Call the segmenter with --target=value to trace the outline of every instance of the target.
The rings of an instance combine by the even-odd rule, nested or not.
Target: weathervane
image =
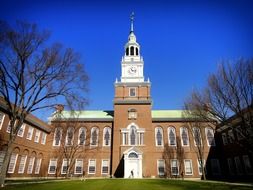
[[[135,31],[134,30],[133,24],[134,20],[134,12],[132,12],[130,16],[131,24],[131,32]]]

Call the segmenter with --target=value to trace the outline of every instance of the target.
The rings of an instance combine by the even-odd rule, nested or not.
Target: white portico
[[[131,147],[131,148],[127,150],[123,153],[124,155],[124,178],[142,178],[142,155],[143,153],[135,147]]]

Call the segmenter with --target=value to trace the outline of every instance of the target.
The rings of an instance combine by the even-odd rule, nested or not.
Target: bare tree
[[[23,22],[17,22],[17,26],[13,28],[4,22],[0,22],[0,95],[7,109],[7,113],[10,120],[10,133],[5,156],[0,176],[0,183],[3,187],[8,164],[12,151],[12,145],[21,126],[26,119],[27,115],[41,109],[54,107],[59,102],[69,105],[73,108],[82,107],[86,102],[85,95],[88,77],[84,69],[84,65],[80,62],[80,57],[73,49],[65,48],[59,44],[48,45],[49,32],[45,31],[40,31],[35,24],[31,24]]]

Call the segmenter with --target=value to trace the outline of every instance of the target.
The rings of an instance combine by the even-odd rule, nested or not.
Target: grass
[[[187,181],[177,180],[148,179],[142,179],[144,180],[136,179],[92,179],[84,181],[75,180],[65,181],[54,181],[43,183],[28,184],[24,183],[19,185],[9,185],[2,189],[11,190],[70,190],[201,190],[242,190],[246,190],[253,189],[253,187],[234,185],[222,183],[206,182]]]

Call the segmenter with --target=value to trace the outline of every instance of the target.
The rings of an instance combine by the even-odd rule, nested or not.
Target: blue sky
[[[40,28],[50,30],[52,34],[50,40],[63,43],[67,47],[71,47],[80,53],[90,78],[88,96],[90,103],[86,109],[99,110],[113,109],[114,85],[115,78],[120,78],[120,63],[130,28],[130,22],[129,17],[131,12],[135,11],[135,33],[138,41],[141,46],[141,53],[144,59],[144,71],[145,79],[149,77],[152,84],[153,109],[181,109],[185,98],[193,88],[201,88],[206,82],[207,75],[217,69],[218,64],[222,59],[235,60],[241,57],[253,58],[253,1],[227,1],[202,1],[163,1],[159,0],[153,1],[136,0],[120,1],[101,1],[95,0],[89,1],[65,0],[61,1],[55,0],[26,0],[1,0],[0,13],[0,18],[12,24],[17,20],[23,20],[37,24]]]

